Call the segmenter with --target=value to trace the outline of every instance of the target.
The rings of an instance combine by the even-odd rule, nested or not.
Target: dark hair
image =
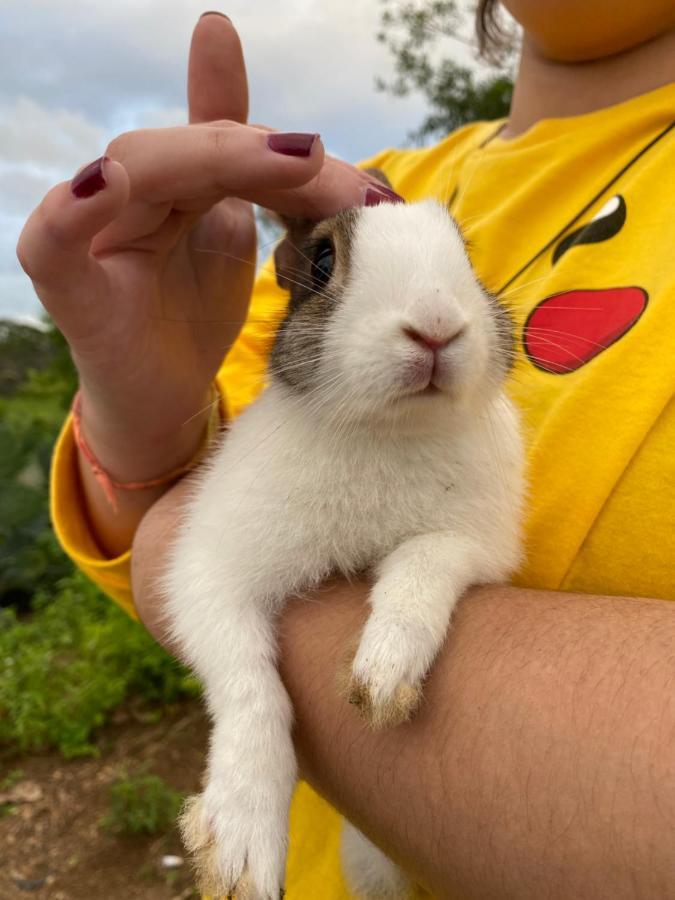
[[[499,65],[513,48],[513,39],[499,18],[499,0],[479,0],[476,9],[475,27],[480,55],[489,61]]]

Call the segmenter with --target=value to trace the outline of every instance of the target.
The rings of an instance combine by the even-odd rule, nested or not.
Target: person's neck
[[[500,133],[500,137],[507,139],[520,135],[541,119],[576,116],[616,104],[675,81],[675,30],[665,33],[650,41],[611,56],[588,62],[558,62],[547,58],[525,37],[508,121]]]

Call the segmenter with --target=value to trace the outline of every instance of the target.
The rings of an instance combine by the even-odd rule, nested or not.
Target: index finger
[[[239,196],[284,216],[317,220],[327,218],[346,208],[362,205],[369,205],[386,200],[399,203],[403,198],[376,180],[370,172],[358,168],[342,160],[326,156],[320,169],[314,177],[301,185],[280,189],[242,191]]]
[[[294,187],[310,180],[320,169],[324,154],[320,136],[315,133],[273,133],[231,121],[131,131],[116,137],[107,147],[106,156],[123,164],[129,177],[131,202],[140,201],[150,204],[173,203],[177,209],[204,209],[227,196],[243,197],[243,192],[274,190]]]

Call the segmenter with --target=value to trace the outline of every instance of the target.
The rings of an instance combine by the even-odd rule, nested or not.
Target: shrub
[[[183,797],[158,776],[141,772],[135,775],[127,775],[117,780],[110,788],[108,812],[100,824],[105,828],[119,834],[152,834],[166,830],[175,823]]]
[[[142,702],[160,707],[199,692],[197,680],[171,658],[142,628],[108,600],[82,574],[76,573],[60,581],[54,594],[44,592],[35,598],[33,615],[22,621],[12,609],[0,610],[0,747],[13,752],[41,751],[56,747],[66,758],[97,754],[93,733],[125,698],[136,697]]]
[[[0,498],[0,604],[26,609],[37,590],[50,588],[72,570],[72,565],[59,548],[50,526],[48,508],[48,479],[52,450],[77,384],[77,378],[64,339],[53,326],[40,330],[0,320]],[[42,366],[39,372],[30,366]]]

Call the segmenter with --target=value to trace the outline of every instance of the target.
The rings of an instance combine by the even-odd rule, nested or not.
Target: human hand
[[[135,131],[119,136],[108,146],[105,157],[70,182],[53,187],[27,222],[18,245],[18,256],[44,305],[69,342],[81,383],[83,426],[87,440],[104,467],[121,481],[142,481],[160,475],[190,458],[200,440],[210,383],[246,317],[255,268],[255,232],[251,201],[286,214],[320,218],[361,201],[369,177],[346,164],[326,158],[319,137],[274,135],[270,146],[267,130],[246,125],[248,106],[246,73],[239,38],[228,18],[212,14],[200,18],[193,35],[188,74],[189,126]]]

